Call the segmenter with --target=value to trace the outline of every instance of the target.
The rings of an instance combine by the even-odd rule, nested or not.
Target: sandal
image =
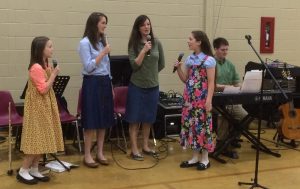
[[[142,149],[143,154],[151,156],[155,156],[156,157],[160,155],[153,150],[151,150],[147,151],[143,149],[143,151]]]
[[[139,161],[143,161],[144,159],[144,157],[140,154],[139,153],[135,154],[131,153],[130,156],[133,160]]]

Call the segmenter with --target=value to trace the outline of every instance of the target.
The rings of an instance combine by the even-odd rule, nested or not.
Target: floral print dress
[[[198,59],[198,64],[194,64],[188,67],[188,73],[189,76],[185,87],[183,96],[184,104],[182,110],[182,117],[181,121],[182,125],[180,136],[180,144],[185,148],[189,146],[191,149],[199,151],[205,149],[209,152],[214,152],[214,144],[212,134],[212,117],[211,112],[206,112],[205,105],[206,100],[208,93],[208,84],[206,68],[204,64],[208,57],[206,56],[201,60]]]

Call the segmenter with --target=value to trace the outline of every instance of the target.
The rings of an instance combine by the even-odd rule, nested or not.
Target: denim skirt
[[[104,129],[113,126],[114,122],[113,99],[111,81],[108,75],[106,76],[96,76],[84,75],[83,79],[82,88],[82,125],[84,129]]]
[[[130,123],[154,123],[156,120],[157,111],[159,96],[159,87],[147,88],[141,88],[137,86],[132,83],[130,83],[128,87],[128,91],[126,107],[125,120]]]

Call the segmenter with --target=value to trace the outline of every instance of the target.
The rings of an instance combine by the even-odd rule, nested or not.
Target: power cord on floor
[[[260,139],[271,143],[272,143],[276,145],[279,145],[286,148],[268,148],[271,150],[287,150],[292,149],[296,151],[299,151],[300,153],[300,149],[296,149],[296,148],[292,146],[288,146],[288,144],[283,144],[266,139],[262,138]],[[263,128],[260,133],[261,134],[265,134],[266,132]],[[255,132],[251,131],[253,132],[248,131],[254,135],[257,135],[257,132]]]
[[[289,146],[287,145],[289,144],[283,144],[272,141],[268,139],[261,138],[261,140],[262,140],[272,143],[276,145],[278,145],[282,147],[285,147],[283,148],[268,148],[271,150],[289,150],[290,149],[300,152],[300,149],[296,149],[295,147]]]

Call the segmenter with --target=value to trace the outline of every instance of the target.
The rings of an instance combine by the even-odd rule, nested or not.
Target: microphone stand
[[[262,83],[260,91],[259,108],[259,116],[257,134],[258,132],[257,136],[258,144],[257,142],[255,146],[256,150],[256,154],[255,169],[255,176],[252,180],[254,181],[249,183],[245,182],[238,182],[238,185],[253,185],[249,188],[251,189],[257,187],[265,189],[267,189],[267,188],[259,184],[258,183],[258,169],[259,161],[260,141],[261,123],[263,111],[263,87],[264,71],[267,70],[268,74],[271,76],[272,80],[273,80],[283,96],[284,96],[285,100],[288,101],[288,97],[286,93],[283,90],[277,81],[274,76],[271,72],[267,65],[262,59],[253,46],[251,42],[251,37],[250,35],[246,35],[245,38],[247,39],[248,43],[251,47],[259,59],[262,65],[263,65],[262,69]]]

